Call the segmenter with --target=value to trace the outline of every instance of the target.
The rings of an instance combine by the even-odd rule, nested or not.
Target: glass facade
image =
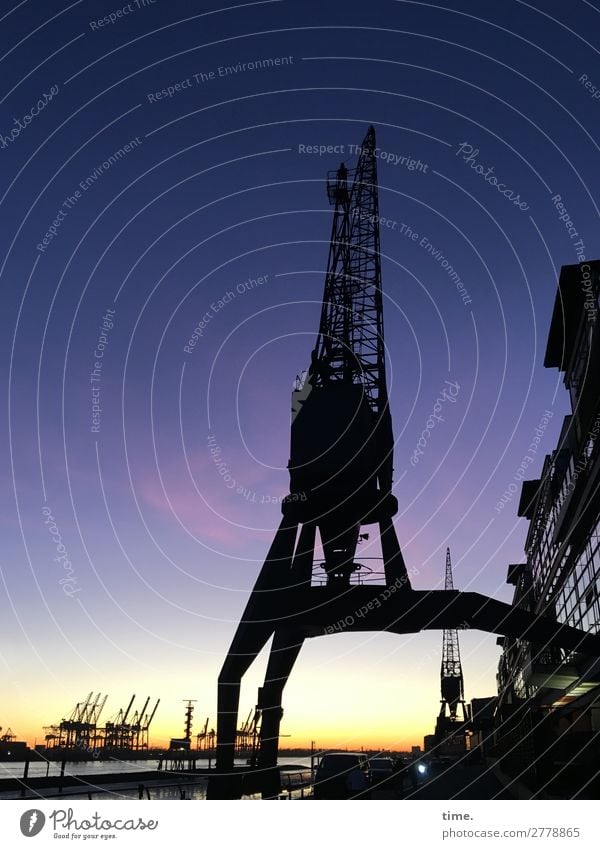
[[[571,401],[572,413],[565,418],[557,447],[545,459],[539,480],[524,482],[519,514],[531,520],[525,545],[526,562],[520,566],[517,580],[511,565],[508,580],[515,584],[514,605],[522,605],[592,634],[600,631],[600,380],[600,351],[598,318],[588,306],[590,269],[595,305],[599,299],[600,261],[562,268],[546,354],[546,366],[560,368]],[[574,657],[559,651],[548,652],[525,641],[505,639],[498,671],[499,703],[515,704],[557,689],[570,678],[563,671]]]
[[[556,613],[559,621],[586,631],[596,633],[600,630],[600,522],[597,522],[592,531],[582,551],[568,575],[556,598]]]

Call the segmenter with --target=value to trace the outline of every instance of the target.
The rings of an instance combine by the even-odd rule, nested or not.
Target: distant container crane
[[[76,704],[69,717],[60,721],[57,725],[44,727],[47,748],[76,749],[83,751],[93,751],[99,743],[97,731],[97,724],[107,699],[106,694],[103,698],[99,692],[95,698],[92,690],[85,700]]]
[[[13,733],[11,728],[9,728],[3,733],[3,729],[0,725],[0,743],[5,743],[9,744],[15,740],[16,740],[16,735]]]
[[[11,760],[24,759],[30,751],[25,741],[18,741],[10,726],[6,731],[0,726],[0,761],[6,761]]]
[[[129,716],[136,696],[133,695],[126,709],[121,709],[114,721],[106,724],[104,731],[105,738],[104,747],[108,750],[128,750],[141,753],[149,748],[149,729],[161,699],[157,700],[150,714],[146,712],[151,697],[147,698],[141,710],[136,710],[129,721]]]
[[[127,722],[131,708],[135,699],[135,695],[133,695],[126,709],[121,708],[114,719],[106,723],[105,730],[105,745],[107,749],[119,749],[126,748],[129,737],[129,725]]]
[[[207,717],[204,725],[202,731],[196,735],[196,750],[204,753],[208,756],[214,753],[216,733],[214,728],[208,729],[209,723],[209,717]]]
[[[88,756],[98,756],[118,751],[143,752],[149,748],[149,729],[161,699],[157,700],[152,711],[146,712],[151,697],[147,698],[141,710],[137,711],[129,718],[136,696],[133,695],[126,709],[120,709],[114,719],[107,721],[103,727],[98,724],[108,696],[98,693],[94,698],[93,690],[84,701],[77,703],[70,716],[57,724],[44,727],[46,750],[69,752],[73,756],[81,758]]]
[[[238,758],[245,759],[254,765],[257,755],[258,742],[260,730],[261,711],[258,705],[253,710],[251,709],[245,721],[237,731],[236,738],[236,755]]]

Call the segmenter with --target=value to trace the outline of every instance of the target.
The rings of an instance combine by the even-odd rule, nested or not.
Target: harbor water
[[[158,771],[158,760],[124,761],[115,759],[106,761],[66,762],[63,776],[89,777],[89,785],[75,788],[65,788],[61,793],[58,786],[49,787],[38,793],[31,790],[12,790],[0,793],[0,799],[48,798],[65,799],[149,799],[153,800],[168,799],[190,799],[201,800],[206,798],[207,778],[183,772]],[[35,761],[29,764],[28,778],[49,776],[60,779],[62,764],[58,762]],[[24,762],[0,762],[0,779],[19,779],[23,777]],[[292,765],[304,768],[306,775],[310,772],[310,757],[298,758],[280,758],[278,762],[280,766]],[[94,779],[106,774],[123,773],[123,783],[97,784]],[[196,763],[199,769],[208,768],[209,759],[198,759]],[[246,766],[245,760],[237,760],[235,766]],[[148,780],[148,773],[156,770],[156,777]],[[142,785],[137,779],[137,774],[145,777]]]

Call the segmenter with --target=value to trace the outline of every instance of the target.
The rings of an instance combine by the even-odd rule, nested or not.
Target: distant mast
[[[469,714],[464,695],[464,682],[460,654],[458,628],[446,628],[443,632],[443,645],[441,667],[441,707],[436,728],[436,737],[443,738],[449,729],[458,724],[469,720]],[[454,591],[450,549],[447,548],[446,555],[445,578],[445,591]],[[462,721],[458,717],[458,710],[460,706],[462,714]]]

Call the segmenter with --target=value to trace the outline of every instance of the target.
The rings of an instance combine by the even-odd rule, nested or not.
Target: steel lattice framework
[[[342,163],[335,176],[328,179],[328,196],[335,207],[318,340],[313,360],[317,382],[332,380],[349,380],[362,383],[374,413],[381,413],[387,404],[380,259],[379,214],[374,128],[370,127],[362,145],[356,169],[350,173]]]
[[[442,700],[441,715],[445,715],[446,708],[448,708],[451,720],[457,720],[458,705],[464,705],[464,683],[461,663],[458,632],[457,628],[446,628],[443,632],[443,646],[441,668],[441,692]],[[445,591],[454,591],[450,549],[447,548],[446,555],[445,578]]]
[[[324,386],[331,381],[347,381],[362,385],[380,432],[378,465],[380,485],[383,492],[391,492],[393,439],[386,380],[380,248],[380,225],[375,131],[371,125],[362,143],[356,168],[349,171],[342,163],[336,172],[330,172],[327,186],[330,203],[335,206],[318,336],[309,371],[312,386]]]

